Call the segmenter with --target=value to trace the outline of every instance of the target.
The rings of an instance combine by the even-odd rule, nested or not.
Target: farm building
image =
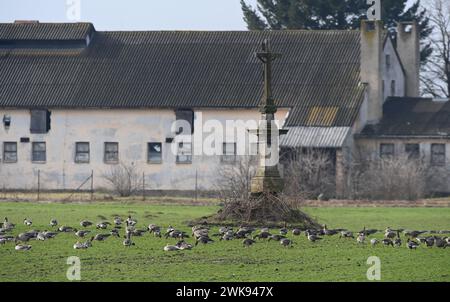
[[[0,186],[9,189],[31,190],[36,188],[38,170],[43,190],[68,190],[78,188],[92,173],[99,176],[121,162],[133,163],[144,173],[150,190],[169,191],[214,190],[220,166],[233,164],[242,153],[249,154],[255,147],[255,139],[245,130],[237,130],[233,121],[248,125],[258,121],[260,114],[258,108],[263,92],[262,67],[255,54],[264,39],[270,39],[273,50],[283,55],[273,65],[273,94],[279,108],[275,116],[280,126],[289,129],[287,135],[281,137],[281,149],[310,148],[327,150],[335,162],[336,194],[344,194],[348,182],[347,167],[354,153],[362,151],[368,156],[389,152],[419,152],[442,165],[450,165],[447,103],[419,98],[419,41],[416,23],[400,23],[396,46],[379,21],[363,21],[360,30],[337,31],[239,31],[233,32],[169,31],[115,32],[96,31],[90,23],[45,23],[33,22],[0,24],[0,141],[2,148],[0,166]],[[210,120],[222,124],[223,140],[215,143],[215,153],[195,152],[211,129]],[[192,142],[176,143],[177,130],[172,126],[176,120],[188,121]],[[109,184],[100,177],[95,177],[95,188],[106,188]],[[246,136],[243,147],[238,140],[239,136]]]

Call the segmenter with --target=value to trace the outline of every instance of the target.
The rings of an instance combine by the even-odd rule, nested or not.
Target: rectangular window
[[[114,164],[119,162],[119,144],[116,142],[105,142],[104,157],[104,162],[107,163]]]
[[[405,152],[407,155],[409,159],[419,159],[420,157],[420,145],[418,144],[405,144]]]
[[[46,143],[44,142],[33,142],[32,145],[32,162],[46,162]]]
[[[89,142],[76,142],[76,144],[75,149],[76,147],[75,154],[75,162],[78,163],[89,163],[90,161],[90,147]]]
[[[432,144],[431,147],[431,164],[437,166],[441,166],[445,165],[446,148],[445,144]]]
[[[162,144],[160,143],[148,143],[148,163],[154,164],[158,164],[162,162]]]
[[[380,144],[380,156],[382,159],[391,158],[394,156],[394,144]]]
[[[223,154],[221,158],[221,161],[224,162],[231,162],[231,163],[236,161],[236,143],[225,143],[227,142],[223,143]]]
[[[17,161],[17,143],[15,142],[4,142],[3,147],[3,161],[6,163],[16,163]]]
[[[50,129],[50,115],[51,115],[50,111],[46,110],[31,110],[30,132],[33,133],[40,134],[47,133]]]
[[[192,163],[192,144],[190,143],[184,142],[180,142],[178,145],[178,153],[176,159],[177,163]]]

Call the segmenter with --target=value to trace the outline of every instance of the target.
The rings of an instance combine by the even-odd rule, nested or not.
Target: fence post
[[[94,190],[94,172],[95,171],[91,170],[91,193],[90,191],[91,195],[90,193],[91,202],[93,200]]]
[[[40,199],[40,170],[38,170],[38,181],[37,196],[37,201],[41,200]]]
[[[145,201],[145,172],[143,172],[142,183],[142,200]]]

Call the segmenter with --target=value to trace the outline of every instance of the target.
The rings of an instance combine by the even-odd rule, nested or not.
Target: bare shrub
[[[220,200],[224,202],[230,199],[247,199],[251,188],[251,178],[255,175],[257,167],[257,160],[255,156],[240,156],[234,164],[222,164],[219,169],[217,181],[215,186],[218,192]]]
[[[358,163],[353,169],[352,178],[352,190],[354,198],[359,198],[375,200],[416,200],[424,197],[426,191],[427,165],[421,159],[411,159],[406,155],[395,157],[382,159],[370,160]]]
[[[331,198],[335,193],[335,170],[334,163],[329,153],[325,151],[308,149],[308,150],[295,149],[290,151],[284,165],[284,177],[285,185],[284,192],[287,196],[308,199],[316,198],[320,195],[324,195]]]
[[[128,164],[121,162],[119,164],[111,167],[109,171],[101,176],[106,180],[112,185],[114,190],[119,196],[124,197],[128,197],[134,194],[139,189],[142,177],[135,164],[133,163]]]

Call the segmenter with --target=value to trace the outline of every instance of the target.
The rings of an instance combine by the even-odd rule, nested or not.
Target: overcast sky
[[[11,22],[15,20],[38,20],[42,22],[67,22],[72,21],[93,22],[97,30],[246,30],[246,25],[243,19],[239,0],[0,0],[0,22]],[[250,4],[255,4],[257,0],[245,0]],[[76,9],[78,6],[78,1],[80,9],[78,14]]]

